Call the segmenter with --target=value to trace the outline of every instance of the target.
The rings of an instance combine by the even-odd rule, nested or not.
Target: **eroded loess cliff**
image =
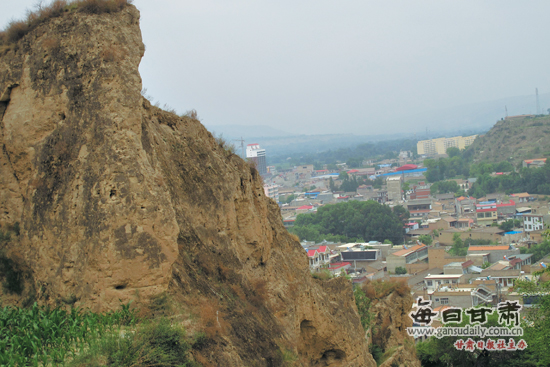
[[[421,367],[420,362],[416,356],[416,350],[413,338],[406,333],[407,327],[412,327],[412,320],[409,316],[413,302],[408,286],[399,283],[389,286],[385,284],[386,290],[381,292],[367,292],[372,295],[378,293],[372,300],[371,309],[373,316],[373,325],[372,342],[379,347],[383,354],[380,359],[380,367]],[[374,290],[375,286],[370,288]]]
[[[177,116],[158,109],[141,96],[141,80],[137,69],[144,52],[139,26],[139,12],[132,5],[114,14],[90,15],[69,12],[41,25],[0,56],[0,224],[20,223],[20,234],[6,251],[30,268],[24,296],[45,304],[57,304],[59,300],[98,311],[111,310],[132,300],[135,305],[159,304],[168,295],[189,327],[206,332],[207,339],[193,354],[204,366],[277,366],[292,363],[303,366],[376,366],[368,351],[350,286],[344,278],[324,282],[311,278],[303,249],[284,229],[276,203],[265,197],[258,172],[224,147],[195,118]],[[11,301],[22,303],[23,296]]]

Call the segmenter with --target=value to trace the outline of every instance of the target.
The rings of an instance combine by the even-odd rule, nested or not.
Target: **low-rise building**
[[[520,255],[520,250],[510,245],[489,245],[485,246],[469,246],[467,255],[478,254],[488,254],[488,262],[493,263],[505,258],[503,256],[507,256]]]
[[[407,203],[407,209],[410,213],[411,218],[421,218],[428,215],[432,208],[432,203],[431,199],[419,199],[417,200],[409,200]]]
[[[497,208],[496,203],[490,202],[482,202],[476,206],[476,218],[478,226],[490,226],[494,223],[496,223],[498,219]]]
[[[545,215],[539,214],[524,214],[523,216],[522,214],[523,224],[523,228],[525,232],[529,232],[543,230],[545,221]],[[547,218],[549,216],[547,215],[546,215]]]
[[[466,215],[471,214],[476,212],[476,199],[472,197],[466,197],[462,196],[455,199],[455,208],[457,217],[462,217]]]
[[[535,200],[534,199],[534,197],[528,193],[527,192],[521,193],[512,194],[510,195],[516,199],[515,201],[519,203],[524,203]]]
[[[387,270],[391,272],[395,272],[396,267],[402,267],[406,268],[406,265],[415,263],[423,261],[428,258],[428,247],[423,244],[419,244],[411,247],[403,246],[404,248],[395,252],[389,254],[386,258]]]
[[[353,247],[346,251],[342,251],[340,254],[342,262],[350,262],[353,269],[361,268],[365,268],[368,264],[376,262],[380,260],[381,256],[381,249],[361,249],[361,247]]]
[[[471,260],[463,262],[452,262],[447,264],[443,266],[444,274],[464,274],[479,273],[483,270],[473,264],[475,263]]]
[[[469,288],[464,289],[460,288],[456,288],[442,287],[443,288],[430,294],[430,298],[432,301],[432,307],[448,306],[453,307],[469,308],[473,306],[471,291]]]
[[[310,270],[314,271],[322,267],[326,267],[330,262],[331,249],[327,246],[317,246],[314,248],[308,248],[307,253],[309,260]]]
[[[537,159],[524,160],[522,164],[523,166],[523,168],[540,168],[544,166],[546,164],[547,158],[535,158]]]
[[[521,270],[517,269],[497,270],[488,269],[484,269],[481,274],[485,279],[492,280],[499,284],[502,290],[506,290],[510,287],[512,287],[514,283],[521,275]]]
[[[515,201],[511,200],[508,202],[501,202],[496,204],[497,210],[497,215],[499,219],[505,219],[512,218],[516,213],[516,205]]]
[[[342,273],[343,272],[347,273],[349,271],[347,270],[351,268],[351,263],[349,262],[334,262],[336,263],[331,263],[328,268],[329,271],[334,275],[338,275]]]
[[[428,274],[424,279],[424,284],[425,288],[429,291],[435,291],[439,289],[443,286],[451,287],[452,286],[456,286],[460,283],[462,283],[461,279],[463,279],[463,274]]]

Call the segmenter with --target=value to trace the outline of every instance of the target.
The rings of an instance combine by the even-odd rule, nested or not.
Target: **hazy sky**
[[[144,87],[153,98],[180,111],[195,109],[206,125],[268,125],[285,131],[301,133],[351,133],[361,134],[412,131],[413,126],[407,123],[407,114],[519,95],[533,94],[536,86],[541,94],[550,92],[550,72],[548,39],[550,34],[550,1],[485,0],[339,0],[268,1],[254,0],[134,0],[141,13],[141,28],[146,51],[140,67]],[[37,0],[2,0],[0,27],[5,26],[12,17],[21,18],[26,8],[31,8]],[[385,123],[399,118],[400,123]]]

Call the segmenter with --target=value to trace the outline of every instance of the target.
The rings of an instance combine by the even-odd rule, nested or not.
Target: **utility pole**
[[[508,118],[508,114],[507,107],[505,104],[505,118]]]
[[[536,90],[536,113],[538,116],[541,112],[540,109],[539,96],[538,92],[538,88],[534,89]]]
[[[241,143],[242,157],[243,161],[244,160],[246,159],[245,155],[244,144],[245,140],[241,137],[241,139],[233,139],[233,141],[237,141]]]

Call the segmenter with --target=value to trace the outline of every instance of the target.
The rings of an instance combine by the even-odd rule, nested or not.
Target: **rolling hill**
[[[519,164],[522,160],[550,156],[550,115],[523,115],[521,116],[512,116],[498,122],[485,134],[478,137],[471,146],[467,148],[466,154],[474,156],[474,161],[479,161],[498,162],[506,160],[510,161],[514,165]]]

